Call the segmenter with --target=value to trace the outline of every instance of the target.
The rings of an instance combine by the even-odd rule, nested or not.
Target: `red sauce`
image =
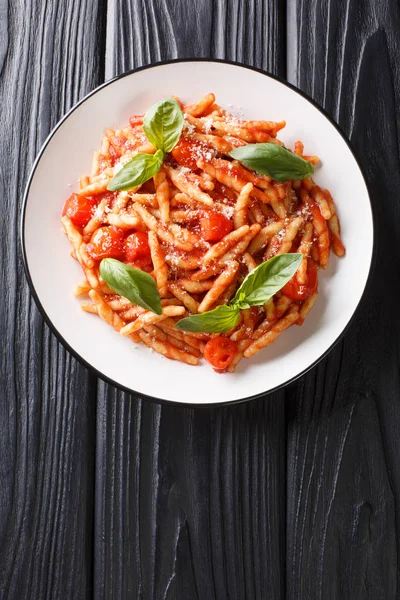
[[[218,202],[222,202],[227,199],[232,200],[230,201],[236,202],[237,197],[236,196],[232,189],[221,183],[216,180],[214,190],[210,191],[209,194],[213,199],[213,200]]]

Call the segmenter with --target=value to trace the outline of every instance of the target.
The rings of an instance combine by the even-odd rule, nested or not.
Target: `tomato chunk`
[[[84,197],[74,193],[66,200],[62,213],[62,216],[68,216],[74,225],[80,227],[86,226],[93,214],[94,210],[98,204],[98,199],[95,197]]]
[[[130,117],[129,120],[130,125],[133,129],[143,124],[143,115],[134,115]]]
[[[291,280],[282,288],[282,293],[287,297],[295,301],[302,301],[308,298],[318,290],[318,276],[317,269],[313,267],[308,269],[306,283],[304,284],[299,284],[296,273]]]
[[[233,222],[220,212],[209,212],[200,219],[200,234],[205,241],[214,242],[221,240],[223,237],[231,232],[233,228]]]
[[[199,142],[193,141],[185,138],[181,138],[171,152],[173,157],[180,165],[190,169],[194,171],[197,170],[197,162],[201,155],[202,144]]]
[[[219,371],[224,371],[232,362],[237,351],[237,344],[232,340],[224,336],[219,336],[208,341],[205,346],[203,352],[204,357],[213,367],[215,369]]]
[[[125,243],[125,251],[126,261],[134,263],[139,260],[143,262],[146,258],[148,263],[151,259],[150,254],[150,249],[148,241],[148,236],[146,233],[138,231],[131,234],[126,238]]]
[[[87,250],[91,257],[96,260],[101,260],[105,258],[114,258],[118,259],[124,257],[124,230],[111,226],[105,226],[96,230],[93,234],[90,241],[87,245]]]

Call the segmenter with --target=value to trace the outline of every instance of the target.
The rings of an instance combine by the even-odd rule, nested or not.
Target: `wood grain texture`
[[[286,55],[285,32],[285,2],[280,0],[201,0],[195,3],[182,0],[109,0],[108,7],[106,73],[108,78],[133,68],[162,60],[177,58],[210,57],[235,60],[285,76]]]
[[[95,598],[189,599],[256,599],[284,597],[284,531],[285,409],[283,392],[240,407],[217,409],[193,409],[149,404],[100,384],[98,397],[95,550]],[[114,0],[108,6],[106,77],[152,61],[177,57],[206,56],[239,60],[283,74],[284,50],[282,3],[271,1],[218,1],[202,0],[196,3],[169,1]]]
[[[28,0],[20,3],[0,0],[0,235],[0,338],[0,598],[10,600],[92,598],[143,599],[393,600],[399,597],[399,465],[400,397],[398,301],[400,252],[399,163],[399,55],[400,7],[390,0],[374,1],[282,0],[107,0]],[[64,350],[45,326],[28,292],[18,246],[17,231],[23,188],[33,159],[52,126],[74,102],[106,78],[133,67],[163,59],[192,56],[228,58],[273,71],[288,78],[319,101],[348,133],[366,172],[376,219],[377,258],[369,290],[345,338],[317,368],[286,390],[239,407],[193,409],[150,404],[97,381]]]
[[[289,2],[288,56],[289,78],[321,103],[340,124],[349,136],[365,171],[375,215],[376,231],[376,260],[371,282],[357,315],[343,341],[323,362],[297,385],[291,388],[292,398],[288,400],[288,444],[287,595],[289,599],[378,599],[393,600],[399,597],[399,504],[400,478],[398,454],[398,433],[400,428],[399,381],[399,339],[398,296],[400,288],[399,270],[400,256],[398,243],[400,232],[398,194],[400,174],[398,138],[399,110],[398,93],[400,80],[399,57],[400,7],[391,1],[336,2],[314,1]]]
[[[263,598],[265,593],[279,599],[283,590],[283,574],[284,538],[282,473],[284,469],[284,445],[281,398],[274,396],[263,402],[254,402],[238,407],[219,409],[184,409],[141,402],[105,386],[99,399],[97,466],[95,577],[96,598]]]
[[[94,440],[95,381],[57,342],[43,322],[28,292],[18,242],[18,224],[24,186],[34,158],[50,129],[70,106],[100,82],[102,66],[99,56],[99,3],[81,1],[49,2],[34,1],[19,3],[0,0],[0,210],[0,290],[1,300],[0,323],[1,340],[0,365],[0,598],[5,599],[84,598],[92,586],[92,535]]]

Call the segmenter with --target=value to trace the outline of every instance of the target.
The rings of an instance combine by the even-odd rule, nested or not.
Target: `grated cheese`
[[[226,217],[230,219],[233,217],[234,213],[234,207],[229,205],[222,205],[224,206],[220,208],[220,212]]]
[[[179,165],[176,170],[180,173],[183,174],[190,173],[191,171],[191,169],[190,168]]]
[[[193,134],[196,130],[195,126],[188,122],[189,121],[184,120],[183,129],[189,134]],[[186,116],[187,118],[187,115],[183,115]]]
[[[206,133],[210,133],[212,129],[213,125],[213,120],[211,117],[207,117],[209,118],[204,119],[203,124],[206,131]]]

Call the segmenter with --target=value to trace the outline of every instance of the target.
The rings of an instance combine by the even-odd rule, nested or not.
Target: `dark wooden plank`
[[[95,573],[96,593],[99,598],[136,596],[146,598],[262,598],[265,591],[280,599],[282,591],[284,540],[283,506],[284,436],[281,394],[239,407],[219,409],[187,409],[148,404],[108,388],[99,399],[98,441],[100,445],[97,456],[98,472],[96,500],[96,550]]]
[[[286,9],[284,0],[249,0],[245,2],[238,0],[202,0],[196,4],[182,0],[114,0],[108,4],[108,19],[106,76],[110,77],[135,67],[173,58],[210,57],[234,60],[265,69],[280,75],[285,75],[286,48],[283,42],[285,37],[285,19]]]
[[[398,140],[400,71],[398,62],[399,52],[400,9],[398,3],[388,1],[338,2],[312,0],[289,4],[288,54],[289,78],[319,101],[337,119],[349,136],[366,172],[376,218],[377,260],[370,287],[354,321],[344,339],[326,361],[290,390],[288,418],[288,455],[287,594],[289,599],[398,599],[399,504],[400,482],[398,433],[400,429],[398,344],[400,323],[398,317],[400,221],[398,203],[400,176]]]
[[[213,599],[284,598],[284,591],[285,421],[284,392],[243,406],[219,409],[195,409],[155,405],[118,392],[100,383],[98,396],[96,509],[95,544],[95,598]],[[204,0],[197,2],[119,0],[109,4],[107,63],[106,76],[110,77],[129,68],[161,59],[192,56],[221,57],[240,60],[284,74],[284,13],[280,2],[254,0],[250,2]]]
[[[1,218],[0,271],[0,290],[1,300],[0,323],[1,350],[0,361],[0,597],[6,599],[82,598],[88,596],[92,585],[92,546],[95,381],[57,342],[44,324],[28,292],[19,249],[18,225],[23,189],[34,158],[50,129],[70,106],[101,81],[103,66],[100,60],[101,5],[95,1],[69,0],[64,2],[32,0],[21,3],[1,1],[0,6],[0,191]]]

